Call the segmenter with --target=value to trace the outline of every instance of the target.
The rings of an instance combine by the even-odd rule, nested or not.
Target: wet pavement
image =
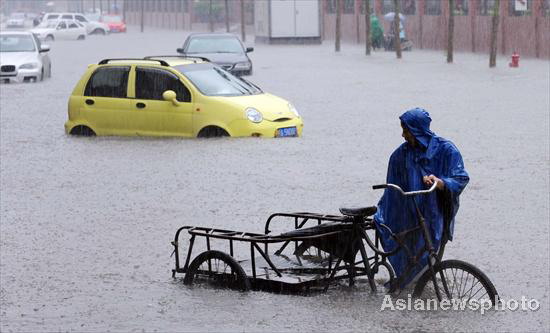
[[[343,44],[341,53],[335,54],[333,44],[295,46],[253,45],[254,74],[250,80],[269,92],[292,101],[304,118],[304,137],[296,139],[227,139],[81,138],[64,135],[68,97],[88,64],[107,58],[171,54],[182,44],[186,33],[155,30],[140,35],[135,28],[125,35],[93,36],[84,41],[51,43],[53,78],[36,84],[0,85],[0,283],[0,331],[366,331],[549,331],[549,191],[549,117],[550,65],[547,60],[521,59],[520,68],[508,68],[508,58],[498,58],[498,68],[488,69],[488,55],[457,53],[453,65],[446,64],[444,52],[413,50],[397,61],[393,53],[378,52],[366,58],[362,45]],[[398,117],[405,109],[422,106],[432,114],[434,132],[455,142],[461,151],[471,180],[462,197],[453,241],[447,248],[445,257],[469,261],[487,273],[504,299],[535,298],[541,303],[538,311],[492,311],[488,313],[453,311],[380,311],[385,293],[371,294],[364,282],[355,287],[335,286],[326,293],[307,296],[190,288],[171,278],[173,263],[171,241],[177,228],[186,224],[262,232],[267,216],[277,211],[307,211],[337,214],[341,205],[375,205],[381,193],[371,190],[370,186],[384,181],[389,154],[402,142]]]

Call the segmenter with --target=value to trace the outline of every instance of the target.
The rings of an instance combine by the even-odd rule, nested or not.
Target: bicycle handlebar
[[[389,183],[387,184],[374,185],[372,188],[373,188],[373,190],[381,189],[385,189],[389,187],[397,190],[404,196],[409,196],[421,194],[425,194],[430,193],[434,191],[437,185],[437,182],[434,182],[434,183],[429,189],[425,190],[421,190],[405,192],[397,185]]]

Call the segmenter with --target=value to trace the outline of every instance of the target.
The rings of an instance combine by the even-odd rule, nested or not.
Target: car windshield
[[[39,26],[36,27],[43,28],[56,28],[58,23],[58,21],[48,21],[50,20],[42,22]]]
[[[103,22],[112,23],[117,23],[122,21],[122,18],[119,16],[114,16],[111,15],[107,16],[103,16],[102,18]]]
[[[11,19],[25,19],[25,14],[23,13],[12,13],[10,16]]]
[[[86,13],[86,18],[90,21],[99,21],[101,16],[99,13]]]
[[[237,53],[241,54],[244,53],[243,47],[237,38],[231,37],[196,37],[191,39],[189,43],[185,52],[190,54],[195,53]]]
[[[15,34],[11,35],[0,35],[0,52],[31,52],[35,51],[35,46],[33,38],[29,35],[18,35]]]
[[[209,63],[204,63],[200,64],[195,64],[175,66],[173,67],[183,74],[200,90],[202,94],[209,96],[232,96],[253,95],[262,93],[262,90],[245,80],[237,77],[219,67]]]

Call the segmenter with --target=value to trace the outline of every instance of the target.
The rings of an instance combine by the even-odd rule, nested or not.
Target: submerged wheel
[[[202,138],[222,137],[226,137],[230,135],[223,129],[219,127],[215,126],[209,126],[204,128],[198,133],[197,137]]]
[[[72,129],[70,133],[71,135],[84,136],[94,136],[96,135],[94,131],[88,127],[87,126],[79,125],[81,126],[76,126]]]
[[[199,284],[209,284],[225,288],[246,291],[250,290],[250,282],[241,266],[229,255],[219,251],[211,250],[202,253],[193,260],[189,266],[184,279],[184,284],[188,285]]]
[[[105,30],[98,28],[94,29],[90,34],[95,35],[104,35],[106,34]]]
[[[437,278],[436,279],[442,298],[446,299],[468,301],[473,300],[477,300],[478,302],[489,301],[495,306],[498,301],[498,294],[493,284],[487,276],[480,270],[476,267],[466,262],[458,260],[446,260],[439,265],[434,267]],[[416,285],[413,294],[415,297],[436,299],[436,295],[429,269],[421,276]],[[442,276],[444,277],[448,290],[448,294],[444,289],[442,281]]]

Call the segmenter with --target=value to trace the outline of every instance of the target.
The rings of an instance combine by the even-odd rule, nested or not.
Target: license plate
[[[286,128],[281,128],[277,130],[277,136],[280,137],[293,137],[297,136],[297,128],[295,127],[288,127]]]

